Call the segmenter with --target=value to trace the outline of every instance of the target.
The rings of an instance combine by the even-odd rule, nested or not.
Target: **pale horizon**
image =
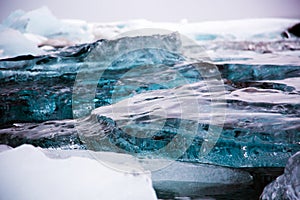
[[[22,1],[18,0],[2,0],[0,3],[1,10],[0,15],[0,20],[3,21],[9,14],[18,9],[26,11],[37,9],[43,6],[47,6],[53,13],[57,17],[63,19],[79,19],[91,22],[101,22],[124,21],[138,19],[144,19],[156,22],[177,22],[184,19],[190,22],[224,20],[232,20],[250,18],[289,18],[300,19],[300,1],[296,0],[259,0],[249,1],[231,0],[227,1],[217,0],[205,1],[193,0],[179,1],[175,2],[171,0],[156,0],[148,1],[134,0],[120,1],[116,0],[106,1],[89,0],[77,2],[70,0],[58,1],[60,0],[26,0]]]

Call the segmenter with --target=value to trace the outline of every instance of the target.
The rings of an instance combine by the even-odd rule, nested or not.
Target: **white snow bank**
[[[30,33],[47,37],[48,38],[57,38],[59,37],[71,40],[76,43],[91,42],[97,39],[106,38],[111,38],[127,31],[131,31],[137,29],[146,28],[165,29],[173,31],[178,31],[182,34],[189,36],[196,40],[203,41],[219,39],[224,40],[240,40],[281,39],[280,33],[289,27],[299,22],[299,19],[284,19],[276,18],[254,19],[229,20],[225,21],[210,21],[187,23],[189,22],[166,23],[168,22],[152,22],[144,19],[106,23],[89,23],[82,20],[78,20],[68,19],[70,20],[56,18],[46,6],[38,9],[27,12],[20,10],[13,12],[8,18],[3,21],[3,26],[18,30],[24,33]]]
[[[46,6],[38,9],[27,12],[20,10],[14,12],[4,20],[1,26],[7,29],[0,28],[0,32],[5,32],[0,35],[0,57],[6,57],[24,54],[31,54],[35,55],[46,52],[36,48],[42,45],[45,50],[52,46],[60,47],[83,43],[93,42],[99,39],[111,39],[123,33],[134,30],[147,28],[154,29],[163,29],[178,32],[200,42],[223,41],[270,41],[282,39],[280,34],[289,27],[299,22],[299,19],[280,19],[276,18],[260,19],[248,19],[221,21],[210,21],[191,23],[182,21],[177,23],[157,22],[153,22],[146,20],[133,20],[121,22],[101,23],[89,23],[82,20],[66,19],[59,19],[53,15],[51,11]],[[13,33],[7,33],[7,30],[16,31]],[[12,40],[17,40],[13,44]],[[12,36],[10,39],[8,35]],[[7,38],[9,41],[5,41]]]
[[[12,149],[12,147],[9,147],[11,146],[1,144],[0,147],[0,153],[4,151],[6,151]]]
[[[41,150],[30,145],[24,145],[20,147],[0,153],[0,199],[13,200],[33,200],[41,199],[45,200],[86,199],[92,200],[95,199],[139,199],[156,199],[156,195],[153,189],[149,175],[145,174],[131,174],[119,172],[107,167],[92,159],[83,157],[71,157],[63,159],[52,159],[46,156]]]

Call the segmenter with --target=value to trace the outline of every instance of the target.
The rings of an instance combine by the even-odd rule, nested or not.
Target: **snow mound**
[[[0,199],[13,200],[28,200],[41,199],[45,200],[86,199],[92,200],[95,199],[134,199],[138,200],[143,199],[156,199],[156,195],[153,189],[150,177],[146,174],[132,174],[119,172],[106,167],[95,160],[83,157],[71,157],[63,159],[51,159],[44,154],[41,149],[28,145],[24,145],[17,148],[0,153],[0,177],[1,181],[0,190]]]

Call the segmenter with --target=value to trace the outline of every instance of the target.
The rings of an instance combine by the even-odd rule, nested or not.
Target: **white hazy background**
[[[4,19],[13,11],[17,9],[22,9],[26,11],[32,10],[46,5],[58,18],[71,19],[82,19],[91,22],[100,22],[123,21],[134,19],[146,19],[157,22],[176,22],[184,19],[193,22],[208,20],[223,20],[249,18],[265,18],[274,17],[293,18],[300,19],[300,0],[105,0],[45,0],[0,0],[0,21]]]

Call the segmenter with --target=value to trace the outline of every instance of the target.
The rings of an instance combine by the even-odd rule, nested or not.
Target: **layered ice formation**
[[[169,143],[178,132],[189,138],[189,128],[180,129],[181,123],[197,125],[197,134],[193,136],[193,141],[181,159],[185,161],[202,162],[235,167],[258,166],[284,166],[288,158],[299,149],[299,76],[300,66],[286,60],[286,64],[253,64],[248,59],[247,64],[221,62],[215,66],[204,60],[188,62],[189,47],[181,47],[181,39],[175,34],[170,35],[142,36],[112,40],[102,40],[95,43],[70,47],[51,55],[33,57],[31,56],[1,60],[1,124],[7,128],[1,129],[1,142],[14,146],[27,142],[43,147],[90,148],[94,150],[114,150],[115,145],[120,150],[132,153],[146,154]],[[210,75],[209,69],[217,69],[225,82],[226,96],[227,101],[218,105],[226,105],[226,117],[221,135],[216,146],[207,157],[201,157],[198,153],[207,134],[212,112],[211,92],[208,87],[209,81],[218,80],[218,75]],[[46,122],[38,124],[39,121],[58,120],[90,114],[85,120],[92,133],[78,137],[78,128],[73,120]],[[110,56],[116,52],[136,46],[144,46],[158,44],[162,49],[143,48],[126,53],[114,60]],[[72,109],[72,92],[77,72],[87,74],[77,89],[82,95],[74,101],[74,91]],[[136,134],[142,131],[147,138],[141,138],[128,135],[130,129]],[[104,137],[110,141],[111,145],[97,144],[97,136],[100,141]],[[188,106],[184,111],[177,99],[182,99]],[[99,80],[96,76],[99,72],[103,73]],[[32,122],[26,125],[18,122]],[[164,110],[169,112],[167,116]]]

